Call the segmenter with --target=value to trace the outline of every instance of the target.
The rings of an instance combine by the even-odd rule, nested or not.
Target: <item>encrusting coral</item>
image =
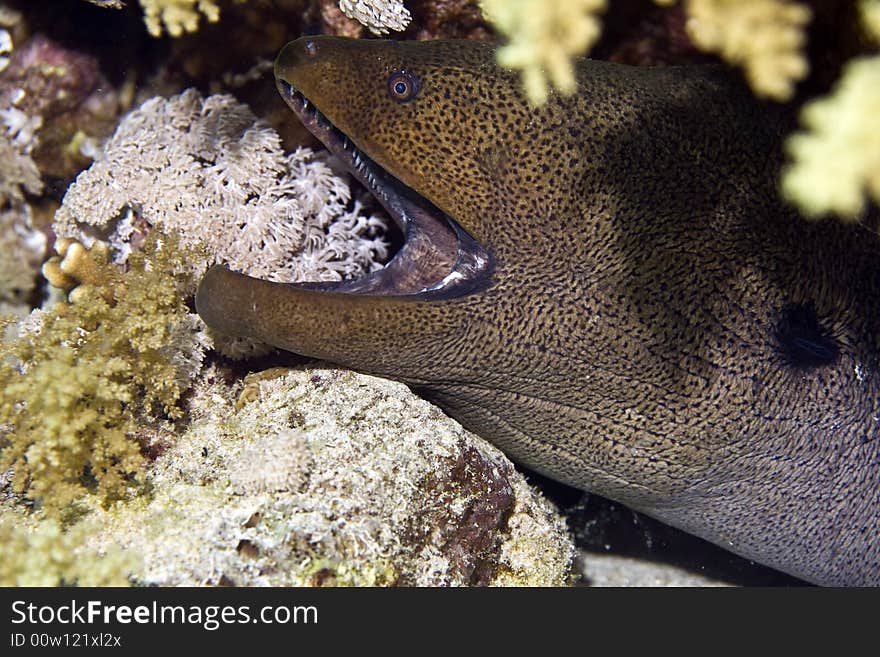
[[[308,148],[301,148],[285,156],[277,133],[231,96],[219,95],[203,98],[193,89],[170,99],[154,98],[126,116],[89,169],[81,174],[68,190],[53,226],[59,236],[74,238],[89,246],[97,233],[108,236],[115,262],[120,265],[152,229],[178,238],[180,246],[196,254],[187,265],[191,294],[201,273],[211,264],[222,263],[244,273],[283,282],[306,280],[334,280],[361,275],[378,267],[387,254],[387,245],[382,238],[386,220],[366,213],[358,200],[351,203],[349,184]]]
[[[564,584],[568,581],[573,549],[563,523],[550,504],[532,490],[497,449],[468,432],[399,383],[332,369],[271,370],[251,377],[233,389],[224,383],[222,373],[211,367],[200,377],[189,404],[190,428],[165,451],[147,474],[152,493],[148,498],[95,510],[90,523],[104,529],[89,536],[88,549],[101,552],[116,546],[143,558],[131,574],[135,582],[150,585],[365,585]]]

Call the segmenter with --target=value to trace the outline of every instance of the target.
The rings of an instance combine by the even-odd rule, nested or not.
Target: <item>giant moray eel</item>
[[[587,60],[578,62],[579,94],[530,109],[515,74],[497,68],[491,47],[471,42],[387,42],[314,37],[286,45],[274,65],[278,89],[295,114],[379,199],[404,230],[405,244],[386,268],[362,279],[338,284],[276,284],[215,267],[202,279],[195,304],[207,324],[226,334],[254,337],[284,349],[405,382],[523,464],[562,482],[604,495],[754,560],[818,584],[880,585],[880,270],[880,246],[875,236],[859,226],[804,222],[777,200],[778,129],[746,90],[717,71],[700,68],[638,68]]]

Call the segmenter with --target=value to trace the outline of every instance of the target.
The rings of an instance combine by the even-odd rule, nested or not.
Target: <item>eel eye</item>
[[[401,103],[406,103],[414,100],[417,96],[421,88],[421,83],[418,77],[406,71],[401,70],[392,72],[388,79],[388,92],[392,99]]]

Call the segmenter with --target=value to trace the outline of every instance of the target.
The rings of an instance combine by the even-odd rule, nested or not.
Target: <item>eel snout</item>
[[[458,335],[459,327],[456,318],[445,311],[443,302],[421,301],[416,297],[364,294],[333,290],[334,284],[318,283],[286,284],[249,277],[222,266],[213,266],[202,278],[195,297],[196,310],[209,327],[227,336],[251,338],[302,355],[334,362],[352,368],[397,378],[404,371],[417,370],[423,356],[406,349],[414,342],[441,346]]]

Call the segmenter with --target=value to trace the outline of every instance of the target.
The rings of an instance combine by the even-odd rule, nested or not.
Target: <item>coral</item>
[[[88,249],[78,242],[65,238],[58,238],[55,243],[55,248],[58,255],[49,259],[42,267],[42,272],[50,285],[70,293],[69,300],[73,303],[87,296],[90,289],[96,289],[108,303],[113,303],[116,298],[124,292],[119,286],[120,272],[109,263],[109,249],[105,242],[96,242]]]
[[[47,117],[71,111],[84,102],[98,86],[106,87],[106,80],[102,77],[97,59],[92,56],[63,47],[58,43],[42,35],[37,35],[17,47],[10,65],[0,76],[0,98],[4,104],[11,104],[29,115]]]
[[[146,252],[131,256],[128,271],[110,273],[110,265],[90,258],[87,250],[66,248],[79,253],[67,271],[74,276],[90,275],[75,304],[60,303],[48,309],[34,311],[25,326],[19,326],[18,337],[0,345],[0,384],[5,392],[0,401],[0,425],[10,425],[5,445],[0,453],[0,471],[13,468],[15,490],[39,502],[48,512],[56,513],[91,489],[103,500],[119,497],[138,486],[136,477],[144,463],[138,443],[131,439],[138,427],[156,425],[180,415],[179,398],[201,366],[202,345],[198,320],[188,311],[180,291],[181,281],[170,274],[186,256],[169,240],[160,248],[153,240]]]
[[[218,259],[256,275],[281,278],[307,274],[330,280],[375,265],[374,254],[385,245],[370,234],[383,224],[361,213],[358,202],[348,211],[348,185],[305,148],[286,157],[280,150],[277,135],[255,119],[248,109],[226,95],[205,99],[192,91],[170,100],[154,99],[125,119],[94,165],[72,186],[56,216],[58,257],[43,268],[51,283],[71,290],[70,303],[40,312],[35,331],[24,330],[5,350],[0,379],[6,393],[0,405],[0,422],[12,425],[0,468],[15,468],[15,487],[54,512],[94,488],[105,501],[136,489],[144,462],[133,436],[144,427],[180,415],[178,400],[199,370],[207,341],[201,322],[184,306],[201,270]],[[110,248],[85,230],[92,223],[110,237]],[[300,258],[287,262],[300,249]]]
[[[605,0],[480,0],[485,16],[511,41],[498,50],[498,61],[503,66],[522,70],[524,86],[530,101],[537,106],[545,102],[549,91],[548,81],[562,93],[572,94],[576,87],[572,57],[586,53],[600,35],[600,27],[597,14],[605,8]]]
[[[122,0],[88,0],[88,2],[105,8],[122,9],[124,6]]]
[[[6,125],[6,132],[0,130],[0,207],[11,201],[23,202],[25,190],[33,194],[38,194],[43,191],[43,183],[40,177],[40,171],[31,157],[34,143],[33,134],[30,128],[33,124],[29,118],[14,108],[0,111],[0,118]],[[30,132],[30,139],[23,138],[26,132]]]
[[[197,254],[187,266],[191,294],[201,273],[215,261],[251,275],[286,282],[301,280],[337,280],[371,271],[388,252],[380,236],[385,221],[365,214],[358,201],[349,208],[350,194],[347,182],[334,174],[322,159],[304,147],[287,156],[282,152],[278,135],[231,96],[219,95],[204,98],[190,89],[177,97],[151,99],[123,120],[92,166],[69,188],[53,225],[57,234],[91,244],[95,233],[108,234],[115,262],[122,264],[155,227],[161,234],[178,236],[181,246]]]
[[[10,64],[10,54],[15,50],[15,38],[13,35],[16,29],[21,27],[23,22],[21,13],[14,10],[5,4],[0,5],[0,73]]]
[[[404,6],[402,0],[339,0],[339,7],[346,16],[355,20],[368,27],[372,33],[378,35],[387,34],[389,30],[401,31],[405,30],[411,19],[410,13]]]
[[[7,29],[0,28],[0,72],[8,66],[10,60],[9,55],[12,53],[14,46],[11,35]]]
[[[103,555],[84,548],[88,535],[97,529],[86,522],[75,526],[66,532],[57,521],[50,519],[35,521],[19,513],[10,511],[0,515],[0,586],[56,586],[77,584],[83,586],[121,586],[130,584],[125,574],[136,566],[132,556],[111,546]]]
[[[16,47],[8,67],[0,73],[0,107],[8,107],[3,111],[7,126],[13,118],[9,113],[15,113],[14,121],[39,138],[33,141],[31,156],[43,174],[69,180],[90,162],[81,152],[80,145],[87,140],[100,140],[109,135],[116,120],[118,109],[117,95],[102,74],[96,57],[66,47],[41,35],[37,35]]]
[[[809,102],[803,109],[801,119],[808,132],[797,133],[788,138],[786,146],[793,161],[783,173],[782,189],[785,196],[796,203],[807,217],[816,217],[832,212],[848,220],[858,220],[866,208],[865,192],[880,202],[880,56],[853,59],[848,63],[841,78],[830,96]]]
[[[144,11],[144,19],[149,33],[155,37],[160,37],[165,29],[171,37],[178,37],[187,32],[195,32],[198,28],[201,15],[204,15],[209,22],[215,22],[219,20],[220,14],[220,8],[214,0],[139,0]]]
[[[794,84],[808,73],[808,62],[802,50],[806,39],[804,30],[811,17],[810,8],[791,0],[684,0],[688,18],[685,29],[695,45],[705,51],[717,53],[730,63],[743,66],[752,88],[760,95],[779,100],[788,100],[794,92]],[[562,93],[572,93],[576,87],[572,58],[587,52],[599,37],[601,27],[597,16],[606,6],[605,0],[578,0],[574,2],[535,0],[479,0],[485,16],[511,41],[498,50],[498,62],[504,66],[522,70],[525,89],[532,103],[539,105],[546,100],[550,83]],[[659,5],[672,5],[676,0],[654,0]]]
[[[15,209],[0,210],[0,303],[24,304],[34,289],[46,248],[46,236],[40,230],[35,230],[32,224],[30,206],[23,204]]]
[[[689,17],[686,30],[696,45],[702,49],[717,53],[728,62],[743,66],[751,87],[757,94],[778,100],[789,100],[793,94],[795,82],[805,77],[810,67],[803,51],[806,36],[804,30],[811,17],[811,10],[802,4],[786,0],[687,0],[686,6]]]
[[[524,479],[497,449],[468,432],[400,384],[344,371],[327,369],[271,370],[230,388],[216,367],[207,368],[190,399],[190,427],[155,462],[148,473],[151,497],[96,510],[86,519],[103,530],[89,537],[87,548],[100,552],[115,544],[142,558],[133,580],[145,585],[191,585],[229,583],[237,585],[434,585],[501,584],[556,585],[567,583],[573,550],[562,520],[548,503],[529,488]]]
[[[5,97],[0,91],[0,120],[3,124],[0,128],[0,302],[19,304],[25,302],[35,286],[40,263],[45,253],[46,237],[33,227],[31,206],[26,202],[26,194],[37,195],[43,192],[43,184],[39,169],[33,158],[33,153],[38,143],[35,133],[42,125],[42,118],[38,116],[32,117],[13,105],[14,98]],[[7,67],[0,75],[2,80],[15,67]]]
[[[0,117],[6,129],[0,131],[0,183],[0,207],[16,202],[20,203],[24,201],[24,191],[37,195],[42,192],[43,185],[39,171],[31,156],[35,143],[34,132],[41,124],[41,120],[29,117],[14,107],[0,110]]]

